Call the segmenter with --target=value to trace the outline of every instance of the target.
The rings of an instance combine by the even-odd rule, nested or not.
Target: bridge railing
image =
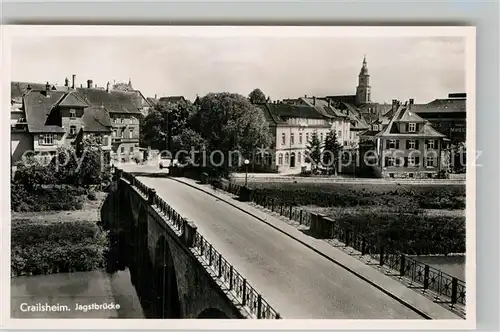
[[[196,232],[194,238],[193,249],[197,250],[210,269],[214,271],[217,277],[228,289],[235,297],[241,305],[249,309],[250,313],[258,319],[281,319],[281,316],[263,298],[233,266],[200,234]],[[187,220],[178,213],[167,203],[150,188],[145,185],[132,174],[119,170],[118,174],[128,181],[142,194],[147,197],[149,204],[158,208],[169,220],[174,230],[181,233],[184,231],[184,227]]]
[[[251,313],[257,317],[257,319],[280,319],[280,316],[262,297],[247,281],[244,277],[243,278],[225,258],[200,234],[196,233],[195,235],[194,248],[198,250],[200,254],[211,268],[214,270],[218,278],[227,286],[229,291],[232,291],[241,304],[249,308]]]
[[[378,241],[370,240],[365,234],[354,228],[351,224],[343,223],[333,220],[329,220],[329,227],[326,231],[325,238],[337,239],[345,245],[359,251],[363,256],[368,255],[379,262],[379,265],[388,267],[399,272],[399,277],[404,277],[410,280],[410,287],[414,282],[422,285],[424,291],[429,290],[435,293],[435,300],[440,300],[442,296],[448,299],[452,306],[457,304],[466,305],[466,283],[463,281],[429,265],[421,262],[410,256],[384,246]],[[288,218],[297,222],[301,225],[311,227],[312,214],[308,211],[299,208],[282,202],[277,199],[261,194],[252,193],[250,199],[254,203],[280,215]],[[230,182],[228,188],[221,188],[233,194],[238,195],[242,186]]]

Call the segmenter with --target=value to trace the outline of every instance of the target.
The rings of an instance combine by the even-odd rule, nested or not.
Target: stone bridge
[[[117,170],[112,188],[101,210],[101,219],[105,228],[111,232],[113,257],[112,261],[117,269],[129,268],[132,282],[140,299],[144,312],[148,318],[268,318],[275,319],[281,317],[267,303],[225,259],[197,232],[197,227],[191,222],[183,218],[177,213],[151,189],[145,186],[130,174]]]

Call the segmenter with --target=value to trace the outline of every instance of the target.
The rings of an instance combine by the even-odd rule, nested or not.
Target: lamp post
[[[247,187],[247,182],[248,172],[248,168],[249,160],[247,159],[244,160],[245,168],[245,187]]]

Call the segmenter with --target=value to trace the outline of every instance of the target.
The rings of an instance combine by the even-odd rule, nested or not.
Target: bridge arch
[[[222,311],[216,308],[207,308],[200,313],[197,318],[202,319],[228,319],[229,317]]]
[[[154,281],[154,286],[156,298],[155,309],[155,314],[156,318],[181,318],[182,316],[176,271],[170,247],[164,235],[162,235],[157,242],[155,248]]]

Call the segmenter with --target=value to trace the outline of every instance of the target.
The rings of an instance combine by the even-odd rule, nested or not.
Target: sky
[[[106,86],[107,82],[127,82],[131,79],[134,89],[140,90],[146,97],[182,95],[192,100],[198,95],[202,96],[210,92],[233,92],[247,96],[254,88],[259,88],[273,100],[298,97],[306,95],[319,97],[328,95],[355,94],[360,69],[365,53],[369,70],[372,101],[390,103],[392,99],[407,100],[412,97],[416,103],[426,103],[438,98],[446,98],[448,93],[465,92],[465,39],[461,37],[373,37],[369,38],[295,37],[176,37],[172,36],[146,37],[19,37],[12,44],[11,65],[11,77],[12,81],[47,82],[63,85],[66,77],[71,81],[71,75],[76,74],[76,85],[85,84],[88,78],[99,86]]]

